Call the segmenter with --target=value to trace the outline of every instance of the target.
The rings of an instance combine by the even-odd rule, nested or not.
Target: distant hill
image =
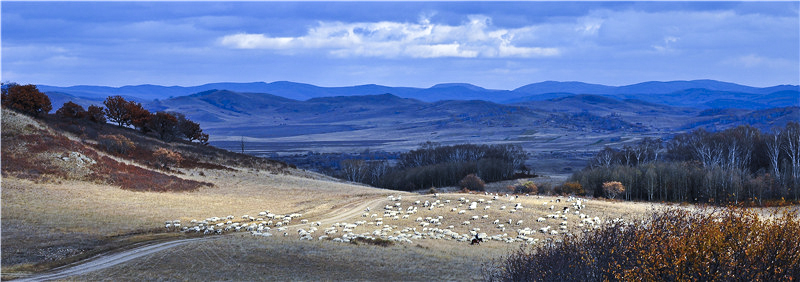
[[[781,127],[785,127],[788,122],[796,122],[800,121],[800,107],[785,107],[781,108],[775,108],[751,111],[737,110],[719,110],[705,111],[699,114],[699,118],[685,124],[676,130],[683,130],[699,128],[703,128],[710,131],[715,131],[742,125],[749,125],[758,128],[764,132],[769,132],[772,128]]]
[[[530,84],[511,90],[498,90],[485,88],[466,83],[448,83],[438,84],[428,88],[394,87],[371,84],[345,87],[325,87],[287,81],[240,83],[213,83],[190,87],[172,86],[144,85],[116,87],[92,86],[80,86],[60,87],[39,85],[40,90],[47,93],[57,93],[91,101],[101,100],[113,95],[120,95],[129,100],[143,101],[163,100],[213,90],[225,90],[243,93],[266,93],[298,101],[324,97],[392,94],[399,97],[415,99],[426,102],[432,102],[448,100],[480,100],[510,104],[531,101],[541,101],[550,99],[583,94],[608,96],[620,99],[632,99],[678,107],[714,108],[719,107],[739,107],[749,109],[762,109],[774,107],[800,106],[800,87],[795,85],[782,85],[760,88],[712,80],[695,80],[691,81],[647,82],[623,86],[610,86],[577,82],[566,82],[548,81]]]

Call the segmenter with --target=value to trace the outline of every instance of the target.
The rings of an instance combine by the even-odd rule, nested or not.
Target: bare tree
[[[782,133],[782,147],[784,152],[787,156],[789,163],[793,185],[797,186],[800,181],[800,123],[791,122],[787,124],[786,128]],[[797,189],[793,189],[796,197],[799,195]]]
[[[772,172],[772,175],[778,183],[782,183],[780,178],[781,176],[779,164],[779,160],[781,148],[781,139],[780,137],[781,133],[779,129],[775,129],[772,135],[768,136],[765,140],[769,162],[770,168]]]

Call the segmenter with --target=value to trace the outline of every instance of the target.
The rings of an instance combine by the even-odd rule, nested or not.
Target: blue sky
[[[755,86],[800,84],[800,4],[796,2],[377,2],[2,2],[2,80],[56,86],[87,85],[117,86],[147,84],[191,86],[214,82],[292,81],[326,86],[373,85],[428,87],[438,83],[463,82],[494,89],[513,89],[526,84],[548,80],[589,82],[610,85],[624,85],[647,81],[713,79]]]

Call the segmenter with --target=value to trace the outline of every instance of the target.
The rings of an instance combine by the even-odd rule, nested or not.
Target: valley
[[[616,201],[600,198],[553,195],[572,174],[582,169],[602,148],[636,144],[645,138],[668,139],[679,133],[702,128],[713,131],[748,124],[764,130],[798,120],[800,112],[796,106],[765,109],[710,108],[667,105],[593,94],[551,95],[540,101],[521,101],[508,104],[473,100],[449,100],[427,101],[387,94],[311,98],[303,101],[261,93],[210,90],[162,100],[142,100],[144,106],[154,111],[177,111],[196,121],[212,136],[209,147],[186,142],[167,143],[128,128],[46,116],[41,121],[3,108],[3,279],[149,279],[316,280],[337,276],[345,280],[371,280],[378,276],[401,280],[443,279],[480,280],[497,260],[522,245],[536,246],[588,232],[586,218],[636,220],[655,211],[671,208],[693,210],[695,205]],[[417,148],[426,141],[444,146],[460,144],[517,145],[525,151],[525,166],[538,177],[487,183],[486,192],[464,193],[457,187],[437,187],[438,195],[426,189],[412,193],[381,189],[336,179],[317,172],[344,159],[384,159],[395,162],[400,154]],[[237,219],[266,210],[281,214],[299,214],[306,223],[291,222],[286,226]],[[169,169],[158,166],[150,155],[158,148],[169,148],[184,156],[185,162]],[[136,150],[126,153],[111,152],[99,141],[105,133],[132,139]],[[161,222],[179,222],[186,228],[208,228],[197,224],[214,216],[231,219],[211,232],[180,231]],[[505,195],[530,180],[545,195]],[[487,240],[483,244],[466,248],[468,239],[477,233]],[[560,213],[578,200],[587,205],[583,210]],[[74,99],[76,103],[102,104],[102,100],[86,97]],[[52,100],[57,103],[75,96],[55,94]],[[257,225],[265,231],[232,230]],[[262,270],[250,272],[240,270],[242,265]],[[400,211],[415,211],[401,218]],[[473,209],[469,203],[482,203]]]

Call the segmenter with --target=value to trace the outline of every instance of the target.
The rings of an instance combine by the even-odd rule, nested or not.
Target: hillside
[[[77,181],[88,181],[117,186],[123,189],[137,191],[194,191],[206,186],[214,186],[210,183],[197,181],[181,177],[183,170],[202,169],[235,170],[234,166],[271,171],[277,173],[302,175],[301,171],[293,170],[283,163],[230,152],[213,147],[184,142],[167,143],[152,137],[142,135],[137,131],[108,124],[98,124],[85,120],[66,119],[54,116],[48,116],[38,120],[11,110],[3,109],[2,140],[3,176],[35,180],[55,177]],[[181,160],[168,166],[154,154],[159,149],[167,149],[180,155]]]

